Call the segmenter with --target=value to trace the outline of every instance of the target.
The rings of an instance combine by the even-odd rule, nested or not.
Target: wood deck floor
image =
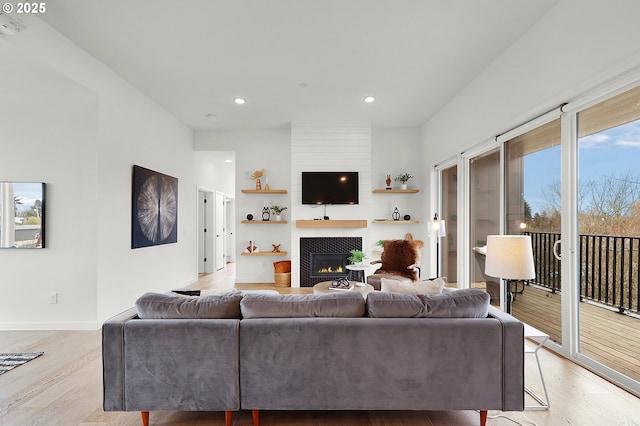
[[[605,308],[588,303],[580,303],[580,352],[585,355],[640,382],[640,319],[618,313]],[[549,334],[552,340],[561,343],[561,295],[552,293],[532,286],[526,286],[523,294],[517,294],[512,307],[512,314],[522,321]]]

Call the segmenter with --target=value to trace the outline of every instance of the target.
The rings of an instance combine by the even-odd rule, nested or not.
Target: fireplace
[[[349,264],[348,259],[351,250],[355,249],[362,250],[362,237],[330,237],[326,238],[300,238],[300,287],[311,287],[319,282],[333,280],[342,277],[347,277],[349,272],[345,266]]]
[[[348,264],[348,253],[310,253],[310,269],[309,274],[311,278],[318,278],[333,277],[337,275],[346,275],[347,273],[346,265]]]

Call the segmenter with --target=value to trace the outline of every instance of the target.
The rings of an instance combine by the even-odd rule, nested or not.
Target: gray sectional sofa
[[[142,411],[143,423],[148,423],[148,412],[158,410],[225,411],[228,426],[234,410],[253,410],[254,426],[259,424],[259,410],[480,410],[480,424],[485,424],[487,410],[520,411],[524,409],[524,373],[523,324],[511,316],[489,306],[488,294],[478,290],[457,290],[434,296],[420,296],[395,293],[371,292],[365,301],[360,293],[342,292],[308,295],[232,294],[194,298],[147,293],[138,300],[136,307],[108,320],[103,326],[104,411]]]

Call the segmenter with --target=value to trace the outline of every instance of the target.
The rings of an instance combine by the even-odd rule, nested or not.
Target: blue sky
[[[42,199],[42,183],[20,183],[16,182],[14,185],[14,196],[19,197],[23,204],[17,206],[20,212],[29,210],[34,203],[36,199]]]
[[[628,172],[640,178],[640,120],[584,137],[579,140],[579,152],[578,156],[579,168],[579,181],[599,180],[607,176],[619,176]],[[546,203],[542,192],[549,192],[549,185],[560,180],[560,172],[561,150],[559,145],[552,148],[531,154],[525,157],[525,183],[524,187],[525,199],[531,206],[533,214],[541,212]]]

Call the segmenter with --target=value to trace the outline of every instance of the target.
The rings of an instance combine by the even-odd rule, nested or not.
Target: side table
[[[351,272],[356,272],[362,283],[365,283],[365,271],[371,266],[362,264],[364,265],[348,264],[350,265],[346,265],[346,269],[350,271]]]
[[[525,392],[538,402],[540,405],[529,406],[525,405],[525,409],[538,410],[548,410],[550,407],[550,403],[538,354],[539,349],[543,346],[549,338],[549,335],[523,322],[524,326],[524,336],[525,340],[524,349],[524,354],[534,354],[535,356],[541,383],[544,394],[544,400],[525,385]],[[529,343],[526,339],[533,340]]]

